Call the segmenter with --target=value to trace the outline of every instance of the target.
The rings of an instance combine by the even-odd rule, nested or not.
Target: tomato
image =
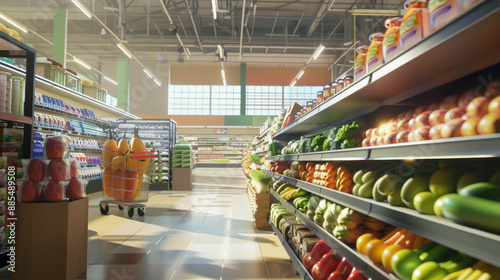
[[[45,193],[46,201],[53,202],[57,202],[65,200],[64,193],[64,188],[63,183],[52,180],[51,179],[45,189]]]
[[[68,166],[66,162],[64,160],[60,159],[52,159],[48,166],[48,173],[52,180],[59,181],[63,181],[67,179]]]
[[[367,280],[366,276],[365,278],[361,271],[357,270],[353,270],[355,271],[352,271],[347,280]]]
[[[390,272],[393,273],[393,270],[391,266],[391,260],[393,255],[397,252],[405,248],[399,245],[393,244],[394,245],[389,245],[389,246],[385,248],[382,254],[382,263],[385,268]]]
[[[366,251],[366,245],[371,241],[377,239],[374,235],[370,233],[366,233],[358,237],[357,241],[356,242],[356,247],[358,251],[365,255],[367,254]]]
[[[39,194],[39,189],[35,181],[25,181],[22,186],[21,189],[21,202],[33,202],[38,200]]]
[[[27,172],[26,170],[29,179],[33,181],[43,181],[45,177],[45,165],[41,160],[37,159],[31,159],[27,167]]]
[[[383,252],[388,245],[386,244],[382,241],[378,239],[374,239],[374,240],[369,241],[366,246],[366,252],[368,256],[373,262],[377,263],[381,263],[382,259],[382,256]]]
[[[62,137],[54,137],[46,139],[45,147],[46,157],[49,159],[62,159],[66,150],[66,146],[65,142]]]
[[[74,159],[71,163],[70,168],[70,172],[71,178],[78,178],[78,171],[79,167],[78,169],[77,161],[75,160]]]
[[[67,187],[66,186],[66,191],[67,195],[70,200],[76,200],[82,198],[83,198],[83,185],[81,181],[77,179],[73,178],[74,179],[71,179]]]

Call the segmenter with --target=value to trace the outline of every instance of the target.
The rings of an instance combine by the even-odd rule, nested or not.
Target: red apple
[[[388,125],[385,124],[381,125],[378,129],[378,133],[379,137],[384,137],[387,133],[387,126]]]
[[[378,138],[377,136],[376,144],[377,146],[384,145],[384,137],[380,136]]]
[[[404,118],[412,118],[414,113],[414,110],[410,110],[406,112],[404,116]]]
[[[380,135],[379,134],[378,128],[373,128],[371,135],[371,138],[376,138]]]
[[[397,143],[396,138],[397,137],[397,133],[390,133],[392,134],[387,134],[384,138],[384,144],[386,145],[393,144]]]
[[[368,146],[377,146],[377,141],[378,137],[374,137],[370,139],[370,145]]]
[[[440,105],[441,102],[435,102],[431,104],[430,104],[427,109],[427,111],[431,111],[431,112],[439,109]]]
[[[500,112],[500,96],[496,96],[498,97],[493,98],[490,102],[488,106],[488,112],[491,113]]]
[[[72,178],[74,179],[71,179],[66,188],[66,192],[69,199],[72,200],[76,200],[82,198],[83,198],[83,186],[82,182],[78,179]]]
[[[428,110],[427,108],[429,107],[426,105],[421,105],[419,106],[414,110],[413,117],[415,117],[421,113]]]
[[[432,127],[431,128],[429,132],[429,138],[433,140],[437,139],[441,139],[441,131],[444,126],[444,124],[439,124]]]
[[[410,130],[415,130],[417,128],[416,123],[416,118],[411,118],[413,119],[410,119],[408,123],[409,129]]]
[[[26,180],[21,187],[21,202],[32,202],[37,201],[37,200],[39,196],[39,189],[35,181],[30,180]]]
[[[500,131],[500,112],[498,113],[490,113],[482,117],[477,126],[477,132],[482,135],[483,134],[499,133]]]
[[[463,107],[456,107],[451,109],[446,113],[444,119],[446,124],[452,120],[457,119],[461,119],[466,113],[466,109]]]
[[[488,107],[491,97],[481,96],[473,99],[467,106],[467,114],[471,116],[472,117],[481,117],[488,113]]]
[[[458,106],[458,101],[460,97],[460,95],[458,94],[452,94],[445,98],[440,104],[440,109],[450,109]]]
[[[392,121],[388,123],[386,129],[386,134],[388,134],[397,133],[398,131],[398,122]]]
[[[401,120],[397,123],[397,130],[398,132],[408,130],[410,130],[409,121],[411,120],[407,118],[405,118]]]
[[[473,118],[466,119],[462,125],[460,132],[461,136],[469,136],[478,135],[477,128],[477,126],[481,118],[477,117],[473,117]]]
[[[461,95],[458,101],[458,106],[461,107],[467,107],[468,104],[475,98],[482,95],[482,92],[478,89],[472,89],[467,91]]]
[[[430,126],[426,126],[424,127],[420,127],[410,133],[409,137],[409,141],[413,142],[417,141],[420,141],[429,140],[429,132],[431,127]]]
[[[395,121],[399,121],[399,120],[403,119],[406,113],[407,112],[403,112],[399,114],[395,119]]]
[[[364,137],[368,138],[372,138],[372,136],[373,128],[371,128],[367,130],[366,130],[365,134],[367,135]]]
[[[408,129],[407,131],[403,131],[398,133],[396,137],[396,142],[399,143],[404,143],[409,141],[409,139],[408,139],[410,131]]]
[[[441,130],[441,137],[444,138],[457,137],[461,136],[461,129],[462,125],[465,121],[461,119],[456,119],[449,122],[445,123]]]
[[[63,182],[59,182],[52,180],[50,180],[45,189],[45,193],[46,201],[53,202],[57,202],[65,200],[64,191],[64,187],[62,183]]]
[[[48,173],[52,180],[59,181],[63,181],[67,179],[68,166],[66,162],[64,160],[60,159],[52,159],[48,166]]]
[[[31,159],[27,167],[27,174],[29,179],[33,181],[43,181],[45,177],[45,165],[41,160],[37,159]]]
[[[78,168],[79,170],[77,163],[76,159],[75,161],[74,159],[71,163],[70,168],[70,174],[71,178],[78,178]]]
[[[495,97],[499,95],[500,95],[500,78],[498,78],[488,85],[488,86],[485,91],[485,96],[490,97]]]
[[[439,109],[432,112],[429,117],[429,122],[430,126],[434,126],[445,122],[445,116],[448,111],[447,109]]]
[[[366,147],[370,146],[370,139],[368,138],[364,138],[362,142],[362,147]]]
[[[48,138],[46,141],[45,146],[46,157],[49,159],[62,159],[66,150],[66,140],[62,137],[57,136],[57,137]]]
[[[429,118],[431,114],[431,112],[429,111],[425,111],[418,115],[415,119],[415,123],[417,128],[420,127],[428,126],[429,124]]]

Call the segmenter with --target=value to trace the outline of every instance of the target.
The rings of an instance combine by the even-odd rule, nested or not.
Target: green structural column
[[[117,95],[118,103],[118,107],[119,107],[128,112],[129,110],[129,95],[130,91],[129,72],[130,63],[128,59],[124,58],[119,58],[117,62],[117,73],[118,91]]]
[[[52,59],[66,67],[66,61],[67,39],[67,9],[64,8],[60,9],[55,9],[54,12],[53,37],[53,50]]]
[[[240,81],[241,89],[240,114],[242,115],[246,115],[246,63],[241,63],[240,66]]]

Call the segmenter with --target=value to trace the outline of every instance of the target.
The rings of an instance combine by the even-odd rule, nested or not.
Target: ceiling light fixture
[[[211,0],[212,6],[213,17],[215,21],[217,18],[217,0]]]
[[[296,80],[297,80],[301,78],[305,71],[304,69],[301,69],[297,75]]]
[[[360,16],[399,16],[401,15],[401,11],[400,9],[396,10],[391,10],[373,9],[352,9],[351,12],[353,15]]]
[[[28,32],[27,28],[20,24],[15,21],[5,14],[1,12],[0,13],[0,18],[1,18],[12,25],[19,29],[25,33],[29,33]]]
[[[83,4],[78,1],[80,0],[72,0],[73,3],[85,14],[88,18],[92,18],[92,16],[87,9]]]
[[[83,66],[89,70],[93,69],[90,67],[92,66],[90,66],[81,60],[75,57],[74,56],[74,61]]]
[[[128,58],[132,58],[131,54],[129,52],[124,46],[119,43],[118,42],[117,46]]]
[[[294,87],[297,81],[297,80],[294,79],[290,85],[290,87]]]
[[[118,82],[106,76],[103,76],[105,80],[106,80],[115,85],[118,85]]]
[[[161,87],[162,83],[158,80],[155,78],[153,78],[154,82],[160,87]]]
[[[322,44],[320,44],[313,54],[313,60],[316,60],[325,48],[326,47]]]
[[[143,69],[143,70],[147,75],[148,76],[152,79],[153,79],[153,77],[151,73],[146,69]]]
[[[221,73],[223,81],[224,86],[226,86],[227,85],[226,80],[225,71],[222,67],[221,72]]]

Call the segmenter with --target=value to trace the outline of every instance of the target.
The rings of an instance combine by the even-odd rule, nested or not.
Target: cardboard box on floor
[[[86,271],[87,267],[88,209],[88,197],[74,201],[55,203],[17,203],[16,208],[16,265],[13,280],[47,279],[56,280],[67,280],[76,278]]]
[[[173,168],[172,181],[172,190],[192,190],[192,169],[190,168]]]

